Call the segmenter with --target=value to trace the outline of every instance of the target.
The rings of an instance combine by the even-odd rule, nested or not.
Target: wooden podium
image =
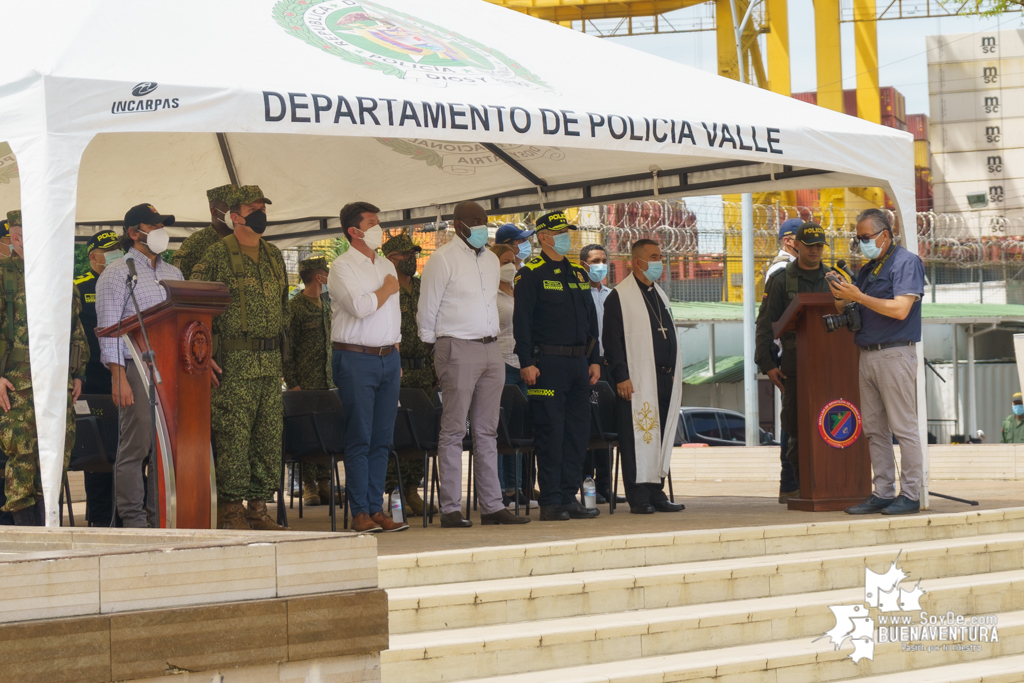
[[[844,328],[828,333],[822,316],[836,313],[834,297],[829,293],[803,293],[796,296],[772,329],[776,340],[789,331],[796,331],[799,478],[801,497],[788,500],[788,509],[810,511],[836,511],[862,502],[871,494],[871,466],[866,440],[862,435],[862,423],[859,411],[858,351],[853,341],[853,333]]]
[[[157,447],[156,470],[159,489],[159,515],[161,528],[216,529],[216,486],[211,444],[211,389],[210,370],[213,347],[211,327],[212,319],[226,309],[230,301],[228,288],[221,283],[161,280],[167,293],[167,300],[141,312],[155,354],[157,377]],[[119,332],[128,346],[148,392],[150,380],[147,366],[142,357],[146,345],[136,315],[121,320],[120,331],[117,325],[95,330],[98,337],[115,337]],[[134,397],[135,402],[148,403],[148,394]]]

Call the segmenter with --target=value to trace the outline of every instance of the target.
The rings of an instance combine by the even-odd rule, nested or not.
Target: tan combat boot
[[[321,505],[321,497],[315,484],[311,485],[303,483],[303,504],[306,506],[317,506]]]
[[[217,510],[217,528],[225,530],[252,530],[245,518],[245,513],[242,502],[238,501],[234,502],[218,501]]]
[[[248,509],[245,515],[245,519],[252,530],[260,530],[279,531],[288,530],[288,528],[277,524],[268,514],[266,502],[262,501],[248,501]]]
[[[408,516],[423,516],[425,508],[425,503],[419,494],[417,486],[410,486],[406,488],[403,498],[407,511]],[[437,514],[438,511],[436,506],[432,506],[431,514]]]

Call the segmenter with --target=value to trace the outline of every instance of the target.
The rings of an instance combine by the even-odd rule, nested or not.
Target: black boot
[[[46,526],[45,502],[43,497],[39,496],[35,505],[37,524],[39,526]]]
[[[14,519],[15,526],[23,526],[27,527],[36,526],[40,526],[40,522],[37,519],[37,509],[35,505],[31,505],[18,511],[11,512]]]

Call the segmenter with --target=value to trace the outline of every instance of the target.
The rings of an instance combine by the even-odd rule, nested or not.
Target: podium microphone
[[[124,259],[129,272],[129,276],[132,281],[137,281],[137,273],[136,269],[135,260],[133,256],[129,253],[125,255]]]

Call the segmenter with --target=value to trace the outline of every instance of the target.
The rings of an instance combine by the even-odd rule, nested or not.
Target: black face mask
[[[265,212],[261,211],[254,211],[245,218],[245,225],[249,227],[254,233],[259,234],[264,233],[267,227],[267,216]]]
[[[406,258],[408,259],[401,260],[397,262],[396,269],[403,274],[411,277],[416,274],[417,266],[417,260],[414,258]]]

